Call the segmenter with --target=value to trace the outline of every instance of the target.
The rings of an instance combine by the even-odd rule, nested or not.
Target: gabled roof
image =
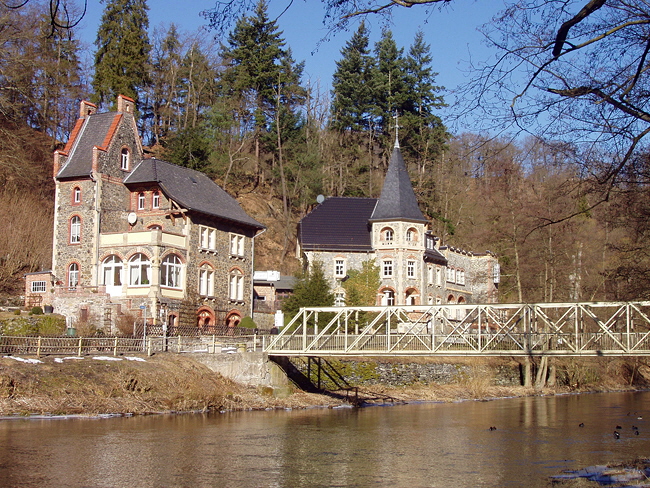
[[[370,218],[370,222],[377,221],[389,221],[396,220],[418,222],[428,222],[420,210],[417,201],[400,149],[397,145],[393,151],[381,194],[373,213]]]
[[[105,113],[95,114],[84,119],[79,119],[73,135],[68,143],[71,147],[66,146],[66,151],[69,152],[67,161],[60,170],[56,176],[58,178],[68,178],[87,177],[92,173],[93,149],[96,146],[100,148],[106,148],[123,114],[110,111]]]
[[[165,195],[186,209],[223,219],[260,230],[266,227],[248,215],[241,207],[238,202],[203,173],[160,160],[154,159],[146,159],[141,161],[124,181],[125,186],[149,183],[157,183]]]
[[[372,243],[368,221],[377,203],[377,199],[369,198],[329,197],[301,220],[299,227],[299,240],[303,249],[308,250],[363,251],[372,251]]]

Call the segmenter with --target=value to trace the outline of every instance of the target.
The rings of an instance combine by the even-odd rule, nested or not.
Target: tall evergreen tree
[[[403,48],[398,48],[390,30],[383,30],[381,39],[375,45],[376,64],[373,73],[373,111],[375,122],[381,134],[389,135],[391,131],[391,122],[395,113],[401,113],[409,109],[409,88],[406,73],[406,62],[403,56]]]
[[[295,127],[299,120],[297,114],[305,98],[305,90],[300,86],[303,64],[294,62],[290,50],[285,48],[285,42],[275,21],[270,21],[267,14],[267,3],[261,0],[257,5],[254,15],[250,17],[242,17],[229,37],[227,46],[223,46],[221,54],[226,67],[221,79],[223,94],[236,100],[237,104],[233,114],[243,129],[253,132],[256,182],[263,173],[261,162],[262,141],[266,143],[266,148],[274,152],[274,160],[283,165],[282,142],[288,131]],[[287,208],[285,185],[283,181],[283,200]]]
[[[372,70],[375,62],[370,54],[368,32],[363,21],[356,32],[341,51],[342,59],[336,62],[337,67],[333,76],[332,87],[333,100],[332,105],[331,128],[341,131],[349,130],[354,131],[368,130],[371,125],[371,115],[373,102],[372,97]]]
[[[113,102],[120,93],[137,101],[142,91],[149,84],[150,54],[151,48],[147,31],[149,25],[146,0],[108,0],[103,14],[95,43],[97,50],[95,57],[95,73],[92,85],[94,90],[93,101],[100,104]]]

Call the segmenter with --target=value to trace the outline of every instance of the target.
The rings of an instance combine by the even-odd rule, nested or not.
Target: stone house
[[[400,149],[396,142],[379,199],[338,197],[327,198],[299,222],[297,254],[307,268],[320,261],[335,293],[337,306],[345,304],[345,291],[342,284],[351,269],[360,269],[363,261],[372,260],[379,268],[381,284],[377,292],[376,305],[403,305],[481,303],[495,303],[498,299],[499,265],[497,257],[488,251],[480,254],[440,245],[439,239],[429,231],[429,223],[420,210]]]
[[[65,315],[71,322],[92,320],[101,323],[106,332],[115,332],[120,318],[125,315],[147,318],[147,323],[175,327],[197,327],[210,333],[217,326],[236,326],[243,317],[252,314],[254,239],[265,227],[247,214],[237,202],[203,173],[145,156],[136,125],[133,100],[119,95],[115,112],[97,113],[94,104],[82,102],[78,121],[65,148],[54,153],[55,206],[52,272],[27,275],[26,300],[35,300],[35,295],[41,294],[40,302]]]

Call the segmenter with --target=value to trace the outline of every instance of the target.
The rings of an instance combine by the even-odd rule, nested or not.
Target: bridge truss
[[[379,307],[334,307],[304,308],[266,345],[265,350],[269,355],[296,356],[645,356],[650,355],[650,301],[634,302],[597,302],[563,303],[401,306]]]

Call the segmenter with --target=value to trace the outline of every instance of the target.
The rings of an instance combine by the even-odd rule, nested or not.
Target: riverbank
[[[578,361],[566,359],[558,363],[558,379],[554,387],[527,388],[514,384],[512,372],[516,370],[518,362],[510,358],[499,359],[447,358],[443,360],[423,358],[381,361],[382,368],[395,372],[395,378],[407,378],[404,373],[398,374],[405,364],[440,365],[456,370],[458,374],[448,381],[420,381],[415,377],[408,377],[408,381],[388,381],[368,373],[368,361],[344,360],[349,378],[354,378],[355,393],[343,392],[332,395],[307,393],[291,388],[279,395],[272,388],[243,386],[215,373],[188,355],[160,354],[150,357],[143,356],[64,358],[47,357],[42,359],[10,357],[0,357],[0,416],[61,415],[146,414],[197,411],[201,412],[320,407],[334,407],[349,405],[345,395],[361,403],[405,403],[417,401],[449,402],[474,399],[478,400],[543,394],[547,395],[591,391],[617,391],[647,388],[650,383],[650,369],[644,361],[607,358],[582,358]],[[366,371],[367,378],[359,377],[359,371]]]

